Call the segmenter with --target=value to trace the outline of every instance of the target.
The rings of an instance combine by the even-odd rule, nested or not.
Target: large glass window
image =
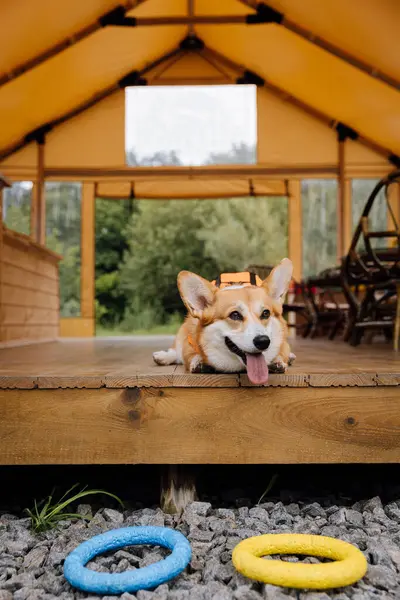
[[[65,182],[47,182],[45,187],[46,201],[46,246],[64,256],[60,264],[60,311],[62,317],[75,317],[80,316],[80,295],[81,251],[81,184]]]
[[[379,180],[377,179],[352,179],[352,219],[353,231],[357,226],[361,215],[371,193]],[[387,223],[388,217],[388,212],[384,189],[382,189],[375,200],[369,215],[369,226],[371,231],[384,231],[388,229]],[[386,244],[388,239],[372,239],[371,243],[373,247],[378,247]],[[361,239],[359,245],[363,244]]]
[[[156,166],[179,165],[194,166],[210,164],[243,164],[256,162],[257,116],[256,87],[251,85],[208,86],[136,87],[126,88],[126,110],[125,133],[126,160],[128,165],[151,165]]]
[[[3,221],[8,228],[15,231],[29,235],[30,231],[30,219],[33,182],[27,181],[13,183],[11,187],[3,189]]]
[[[212,280],[223,272],[241,271],[252,265],[259,267],[274,265],[287,255],[288,245],[287,229],[288,215],[288,203],[285,197],[250,197],[237,199],[203,200],[133,200],[129,206],[115,201],[97,201],[96,219],[97,233],[96,253],[97,331],[98,335],[115,334],[148,334],[175,333],[186,312],[178,291],[176,280],[179,271],[186,269]]]
[[[337,180],[310,179],[303,180],[301,188],[302,196],[302,241],[303,263],[303,275],[307,277],[319,274],[323,270],[335,266],[337,261]]]

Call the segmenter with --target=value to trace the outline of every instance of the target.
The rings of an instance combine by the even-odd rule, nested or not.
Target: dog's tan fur
[[[218,345],[218,339],[226,335],[237,341],[240,348],[247,352],[251,352],[249,339],[256,335],[266,333],[273,337],[270,349],[263,352],[268,363],[283,372],[295,357],[291,353],[287,338],[288,331],[286,322],[282,315],[282,301],[290,281],[292,270],[292,263],[286,258],[259,287],[253,286],[244,287],[236,286],[220,289],[207,280],[188,272],[181,272],[178,277],[178,285],[181,296],[189,312],[176,337],[173,347],[168,352],[158,352],[153,355],[156,363],[163,364],[183,363],[188,371],[195,372],[203,365],[209,365],[221,371],[245,370],[245,366],[240,364],[240,360],[228,350],[223,343]],[[230,316],[234,310],[242,314],[242,320],[232,320]],[[271,314],[267,319],[262,316],[265,309]]]

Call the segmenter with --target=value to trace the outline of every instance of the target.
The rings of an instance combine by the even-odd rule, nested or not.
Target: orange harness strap
[[[262,281],[256,274],[247,272],[239,272],[237,273],[226,273],[220,274],[218,278],[212,282],[215,285],[219,288],[222,288],[234,285],[240,285],[244,287],[255,285],[256,286],[262,286]]]
[[[193,348],[196,353],[197,354],[201,354],[201,351],[197,343],[191,334],[188,334],[187,338],[189,345]]]

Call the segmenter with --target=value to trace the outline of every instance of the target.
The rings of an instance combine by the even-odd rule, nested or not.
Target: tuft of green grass
[[[271,478],[267,487],[259,499],[257,504],[259,505],[265,497],[266,496],[267,496],[275,484],[278,478],[278,474],[274,474]]]
[[[34,499],[34,505],[32,509],[25,509],[25,511],[31,519],[31,524],[32,530],[36,533],[43,532],[55,528],[60,521],[67,519],[81,519],[90,520],[90,517],[76,513],[66,512],[66,509],[73,503],[87,496],[100,494],[108,496],[118,501],[122,508],[124,506],[120,498],[113,494],[104,490],[92,489],[88,489],[84,488],[75,494],[71,495],[73,491],[77,488],[79,484],[75,484],[57,501],[53,501],[53,496],[54,492],[45,499],[38,503]]]

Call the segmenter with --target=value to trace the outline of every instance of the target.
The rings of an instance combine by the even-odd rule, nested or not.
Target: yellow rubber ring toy
[[[346,542],[329,537],[303,534],[267,534],[249,538],[242,541],[233,549],[232,560],[235,568],[246,577],[262,582],[279,586],[306,589],[324,589],[337,588],[353,584],[363,577],[367,570],[367,562],[361,551],[353,545]],[[278,560],[265,560],[261,557],[275,554],[284,554],[307,555],[328,558],[335,562],[316,564],[304,564],[294,563]]]

